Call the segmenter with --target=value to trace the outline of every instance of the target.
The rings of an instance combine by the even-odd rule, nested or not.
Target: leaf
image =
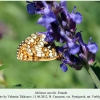
[[[0,68],[0,70],[10,67],[6,65],[1,65]]]
[[[36,88],[36,85],[32,84],[16,84],[18,85],[14,85],[9,88]]]
[[[96,61],[93,64],[90,65],[87,65],[87,68],[85,67],[88,72],[93,80],[93,81],[97,88],[100,88],[100,74],[99,73],[100,73],[100,64]],[[88,69],[87,69],[88,68]]]
[[[100,81],[100,63],[96,61],[91,65],[91,67],[92,69]]]

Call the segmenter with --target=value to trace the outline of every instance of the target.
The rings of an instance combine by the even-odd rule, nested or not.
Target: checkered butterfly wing
[[[46,34],[30,34],[32,35],[28,37],[23,41],[22,42],[18,47],[17,52],[17,59],[24,61],[48,61],[53,60],[58,58],[57,54],[58,55],[56,51],[55,44],[53,43],[49,43],[44,40],[46,36],[44,35]]]

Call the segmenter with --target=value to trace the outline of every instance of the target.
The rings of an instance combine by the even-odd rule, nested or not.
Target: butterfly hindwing
[[[46,34],[30,34],[32,35],[28,37],[23,41],[22,42],[18,47],[17,52],[17,59],[25,61],[48,61],[53,60],[58,58],[55,45],[54,43],[49,43],[44,40],[46,36],[44,35]]]

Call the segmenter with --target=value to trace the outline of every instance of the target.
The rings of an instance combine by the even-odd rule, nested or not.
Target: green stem
[[[84,68],[88,71],[88,72],[92,78],[94,83],[95,83],[96,87],[99,88],[100,88],[100,81],[93,70],[92,70],[91,66],[87,65],[88,66]]]

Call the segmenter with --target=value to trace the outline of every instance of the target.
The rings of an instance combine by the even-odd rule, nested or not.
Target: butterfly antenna
[[[58,68],[57,66],[55,73],[54,72],[54,77],[56,77]]]

